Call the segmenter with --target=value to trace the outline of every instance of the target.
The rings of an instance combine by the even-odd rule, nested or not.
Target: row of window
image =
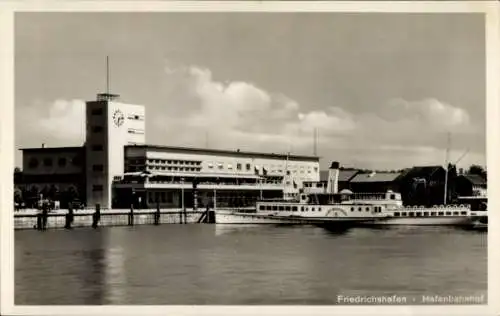
[[[452,216],[467,215],[467,211],[462,211],[460,212],[456,211],[450,212],[452,211],[449,211],[445,212],[394,212],[394,216],[397,217],[420,217],[425,216],[423,217],[432,216]]]
[[[251,171],[253,166],[249,163],[244,164],[240,163],[236,163],[235,165],[231,163],[224,164],[223,162],[208,162],[207,165],[208,169],[217,169],[222,170],[226,168],[228,170],[236,170],[240,171],[244,169],[247,171]],[[201,166],[202,161],[191,160],[151,159],[147,159],[147,164],[172,165],[195,166]],[[137,158],[135,159],[128,159],[127,162],[130,165],[143,165],[146,159],[142,158]],[[282,173],[284,171],[281,169],[277,170],[271,170],[270,172]],[[263,166],[264,173],[267,173],[267,166]],[[256,171],[260,170],[258,165],[255,165],[254,167]],[[306,173],[306,171],[302,170],[301,169],[300,173]],[[308,170],[307,173],[311,174],[311,170]],[[299,173],[299,171],[294,171],[294,173]],[[317,171],[317,167],[313,169]],[[288,169],[288,175],[290,172]]]
[[[148,170],[159,170],[178,171],[183,171],[192,172],[201,171],[201,167],[174,167],[156,166],[148,166]],[[128,169],[136,169],[138,168],[131,167]]]
[[[260,205],[259,210],[264,211],[264,210],[271,211],[285,211],[298,212],[299,210],[298,206],[277,205]],[[316,210],[315,207],[307,207],[301,206],[300,209],[301,212],[310,211],[314,212]],[[321,211],[321,207],[317,207],[317,211]]]
[[[276,205],[260,205],[259,209],[261,210],[276,211],[290,211],[294,212],[298,211],[298,206]],[[315,207],[307,207],[301,206],[300,209],[301,212],[308,211],[310,211],[309,210],[313,212],[315,211]],[[382,209],[381,207],[375,206],[373,209],[375,213],[379,213],[383,210]],[[368,207],[364,207],[366,212],[370,212],[372,208]],[[363,207],[357,207],[358,211],[361,212],[363,211]],[[351,207],[351,212],[355,211],[355,207]],[[321,211],[321,207],[317,207],[317,211]]]
[[[65,167],[68,163],[68,159],[64,157],[54,158],[47,157],[42,159],[42,162],[43,166],[47,167],[51,167],[54,165],[54,161],[57,160],[57,166],[61,167]],[[40,160],[34,157],[30,159],[28,163],[28,167],[31,169],[37,168],[40,164]],[[74,166],[80,166],[81,164],[81,159],[78,157],[74,157],[71,159],[71,164]]]
[[[148,159],[147,162],[149,164],[160,164],[181,165],[201,165],[201,161],[185,160],[177,160],[157,159]],[[135,162],[139,164],[144,163],[144,159],[135,159],[137,160],[130,159],[130,163],[134,163]]]

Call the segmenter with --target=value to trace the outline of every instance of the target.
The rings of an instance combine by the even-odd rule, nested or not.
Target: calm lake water
[[[337,304],[337,295],[479,295],[487,292],[487,234],[448,228],[412,227],[399,227],[388,229],[354,229],[341,234],[332,233],[320,228],[304,226],[238,226],[193,224],[178,225],[122,227],[102,227],[96,230],[86,229],[39,231],[15,231],[15,304],[81,305],[86,304],[190,304],[245,304]]]

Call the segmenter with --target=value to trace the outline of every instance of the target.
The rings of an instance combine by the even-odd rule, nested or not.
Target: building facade
[[[134,206],[139,208],[162,207],[176,207],[235,206],[251,205],[257,198],[280,197],[296,194],[304,181],[319,181],[319,157],[305,156],[208,149],[146,145],[145,120],[145,106],[119,102],[117,95],[99,94],[95,101],[86,102],[86,129],[85,142],[82,147],[38,148],[23,149],[23,176],[15,176],[28,191],[33,190],[33,200],[39,199],[39,192],[52,199],[61,198],[60,194],[53,193],[70,190],[61,206],[74,199],[80,200],[90,207],[98,204],[103,208],[120,208]]]
[[[45,148],[43,145],[39,148],[31,148],[21,149],[23,152],[23,163],[22,172],[18,172],[15,181],[15,185],[21,192],[25,204],[28,207],[35,205],[38,200],[47,198],[61,201],[61,206],[66,206],[69,201],[79,200],[83,202],[86,198],[86,176],[85,169],[86,161],[85,151],[83,147],[71,147]]]
[[[117,101],[118,95],[99,94],[96,101],[86,102],[86,135],[85,150],[87,159],[86,168],[86,204],[91,205],[99,204],[105,207],[110,207],[112,200],[112,185],[114,177],[124,175],[124,146],[135,144],[141,145],[145,143],[145,106],[128,104]]]
[[[246,206],[254,203],[257,198],[274,198],[297,193],[303,181],[319,181],[319,157],[262,153],[209,149],[143,145],[127,145],[125,149],[125,176],[115,178],[114,188],[116,198],[113,204],[119,207],[123,204],[136,204],[140,207],[151,207],[157,205],[164,207],[204,207],[216,204],[220,207]],[[132,198],[132,201],[127,200],[127,196]]]

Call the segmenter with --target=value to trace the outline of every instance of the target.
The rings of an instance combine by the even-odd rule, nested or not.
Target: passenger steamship
[[[348,190],[338,192],[338,178],[339,174],[338,163],[334,162],[329,170],[326,187],[322,187],[323,183],[319,183],[314,188],[319,188],[319,192],[302,193],[292,199],[270,200],[261,200],[257,202],[255,210],[247,211],[216,210],[216,223],[223,224],[325,224],[340,223],[363,226],[370,225],[444,225],[469,226],[487,217],[486,212],[482,211],[472,211],[470,205],[445,205],[430,207],[404,207],[400,193],[389,191],[383,193],[363,194],[356,194]]]

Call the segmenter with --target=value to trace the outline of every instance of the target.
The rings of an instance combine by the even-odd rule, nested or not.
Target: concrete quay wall
[[[174,224],[197,223],[204,218],[205,210],[197,210],[187,209],[185,212],[180,209],[160,209],[158,219],[156,222],[157,210],[153,209],[143,210],[134,210],[132,214],[129,209],[114,209],[112,210],[101,210],[98,226],[119,226],[142,225],[169,224]],[[35,229],[37,224],[37,217],[40,211],[34,210],[22,210],[14,213],[14,229],[18,230],[25,229]],[[73,221],[71,225],[72,228],[83,227],[91,227],[93,223],[93,216],[96,210],[73,210]],[[68,214],[68,210],[56,210],[48,213],[47,220],[46,229],[57,229],[64,228],[66,224],[66,214]]]

